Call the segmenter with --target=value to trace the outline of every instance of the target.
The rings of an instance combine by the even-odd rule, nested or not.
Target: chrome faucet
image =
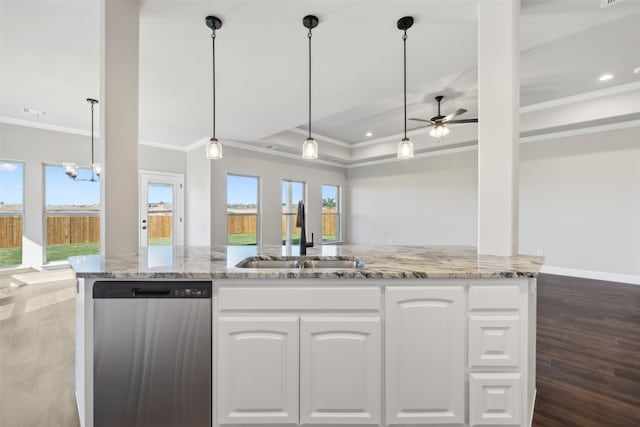
[[[313,241],[314,237],[314,233],[312,233],[312,239],[310,243],[307,243],[306,239],[305,212],[305,208],[304,203],[302,200],[298,202],[298,209],[297,214],[296,227],[301,228],[300,243],[299,255],[307,255],[307,250],[306,252],[307,247],[313,247],[314,245]]]

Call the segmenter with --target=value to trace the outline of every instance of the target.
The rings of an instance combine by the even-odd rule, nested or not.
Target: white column
[[[204,145],[187,152],[187,171],[185,187],[186,201],[185,226],[185,245],[198,246],[207,246],[211,245],[211,205],[212,194],[211,177],[211,164],[220,160],[213,161],[206,158]]]
[[[137,0],[104,0],[102,13],[101,122],[102,138],[100,146],[103,153],[104,172],[101,178],[101,254],[109,256],[137,254],[138,250],[138,112],[139,11],[139,4]]]
[[[519,38],[520,0],[481,0],[478,7],[478,87],[479,91],[478,162],[478,252],[482,254],[503,255],[512,255],[518,253],[518,174],[519,152],[519,59],[520,55]]]

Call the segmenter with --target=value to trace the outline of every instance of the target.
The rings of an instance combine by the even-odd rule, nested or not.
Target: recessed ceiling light
[[[610,80],[614,78],[614,75],[610,73],[606,73],[602,75],[601,75],[598,80],[601,81],[606,81]]]
[[[25,107],[21,107],[21,110],[25,113],[37,116],[37,117],[46,116],[49,114],[45,111],[38,110],[31,108]]]
[[[640,67],[637,67],[633,70],[634,74],[640,74]]]
[[[274,145],[268,144],[270,145],[264,145],[264,148],[271,150],[276,150],[278,146]]]
[[[368,137],[374,136],[373,135],[373,133],[369,131],[367,132],[366,132],[365,136]]]

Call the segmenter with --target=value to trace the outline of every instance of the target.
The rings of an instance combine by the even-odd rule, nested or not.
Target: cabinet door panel
[[[388,287],[386,294],[386,408],[388,424],[437,424],[460,423],[464,422],[465,386],[465,294],[462,286],[444,287]]]
[[[521,421],[521,375],[517,373],[471,373],[469,382],[470,396],[470,426],[520,425]]]
[[[301,424],[380,424],[381,387],[381,321],[379,317],[316,318],[302,316],[301,324]]]
[[[469,367],[497,366],[506,367],[517,367],[520,362],[520,350],[519,346],[520,330],[519,314],[484,315],[472,314],[469,317]]]
[[[227,317],[219,317],[218,402],[218,420],[222,424],[269,423],[281,424],[298,422],[298,333],[298,317],[273,317],[269,316]]]

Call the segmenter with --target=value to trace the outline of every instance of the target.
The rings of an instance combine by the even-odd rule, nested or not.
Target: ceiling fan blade
[[[448,124],[452,124],[471,123],[476,123],[478,122],[478,118],[474,118],[472,119],[468,119],[452,120],[447,122]]]
[[[458,116],[468,111],[465,109],[458,109],[458,110],[444,117],[442,120],[443,123],[449,122],[449,121]]]
[[[407,119],[409,120],[423,122],[427,123],[432,124],[432,121],[426,119],[412,118]]]

